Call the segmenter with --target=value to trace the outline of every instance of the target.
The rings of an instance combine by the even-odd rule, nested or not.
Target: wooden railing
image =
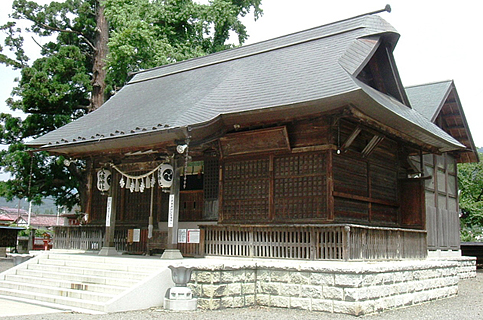
[[[85,250],[92,251],[100,250],[103,245],[105,228],[98,226],[68,226],[63,227],[54,227],[53,249]]]
[[[97,226],[65,226],[61,227],[54,227],[53,249],[59,249],[97,251],[103,247],[104,243],[104,237],[105,227]],[[158,231],[154,231],[154,237],[150,240],[148,237],[148,229],[140,229],[140,242],[128,242],[129,227],[117,227],[115,231],[114,240],[114,245],[117,251],[138,254],[150,253],[152,249],[165,249],[167,240],[167,232]],[[199,244],[178,244],[178,248],[184,256],[199,256],[203,255],[203,241]]]
[[[426,258],[427,254],[426,239],[426,232],[421,230],[391,228],[371,227],[356,225],[288,225],[268,226],[258,225],[254,226],[228,225],[211,225],[209,226],[201,226],[205,234],[205,255],[266,258],[281,258],[315,260],[381,260]]]

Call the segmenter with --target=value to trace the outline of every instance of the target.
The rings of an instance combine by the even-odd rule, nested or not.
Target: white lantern
[[[173,181],[174,175],[173,167],[171,165],[167,164],[162,164],[158,172],[158,180],[160,187],[164,188],[168,188],[171,187]]]
[[[111,171],[110,171],[103,168],[97,171],[97,187],[99,191],[104,192],[109,190],[110,189],[111,181]]]

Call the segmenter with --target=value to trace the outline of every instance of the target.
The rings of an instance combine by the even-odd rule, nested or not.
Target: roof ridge
[[[413,88],[426,86],[438,84],[447,83],[452,83],[455,81],[451,79],[449,79],[447,80],[436,81],[432,82],[419,84],[407,86],[405,86],[405,89],[409,89]]]
[[[289,38],[299,34],[306,33],[317,29],[321,29],[330,26],[370,16],[384,12],[391,12],[391,8],[390,5],[386,5],[384,9],[378,10],[344,19],[331,22],[321,25],[302,30],[257,42],[245,45],[240,45],[236,47],[220,51],[206,55],[163,65],[151,68],[130,73],[130,76],[135,76],[144,73],[171,67],[174,65],[178,65],[200,60],[208,56],[213,57],[228,53],[261,45],[262,44],[285,38]],[[355,28],[353,27],[319,36],[302,40],[298,40],[282,45],[257,51],[252,53],[242,54],[239,56],[234,57],[217,61],[215,62],[219,63],[254,55],[265,52],[273,51],[281,48],[293,46],[302,43],[312,41],[331,36],[347,32],[356,29],[361,28],[361,26]],[[167,73],[166,75],[177,73],[205,66],[215,64],[213,63],[209,63],[198,66],[184,69],[171,73]],[[127,84],[146,81],[160,76],[155,76],[157,77],[148,78],[136,81],[129,81]]]

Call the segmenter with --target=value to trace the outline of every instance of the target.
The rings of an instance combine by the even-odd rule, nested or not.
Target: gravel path
[[[71,319],[82,320],[117,320],[121,319],[136,320],[152,319],[181,320],[221,319],[226,320],[253,319],[276,320],[301,319],[307,320],[342,319],[357,319],[353,316],[309,311],[259,307],[252,308],[230,309],[211,311],[204,311],[176,312],[153,308],[147,310],[95,315],[75,313],[62,313],[22,316],[21,319],[30,320],[67,320]],[[459,285],[459,295],[453,298],[438,300],[433,302],[386,312],[379,314],[358,317],[364,319],[375,319],[394,320],[409,319],[420,320],[431,319],[446,320],[483,319],[483,270],[478,270],[476,278],[461,281]],[[0,262],[0,272],[12,265]],[[19,317],[1,317],[2,320],[19,319]]]

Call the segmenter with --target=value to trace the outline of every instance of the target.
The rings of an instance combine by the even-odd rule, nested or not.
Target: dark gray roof
[[[451,80],[437,82],[412,86],[406,88],[407,95],[413,108],[421,114],[428,120],[435,124],[438,117],[441,116],[445,125],[444,127],[449,133],[453,137],[467,147],[467,152],[464,154],[460,154],[460,162],[479,162],[479,157],[478,152],[473,140],[454,82]],[[443,111],[446,104],[447,110]]]
[[[453,83],[453,81],[451,80],[411,86],[405,88],[412,107],[420,113],[427,119],[433,123],[441,108],[449,94]]]
[[[318,101],[320,109],[329,107],[324,102],[337,98],[340,103],[356,105],[383,123],[394,127],[394,119],[398,118],[403,125],[396,125],[397,129],[417,140],[445,150],[462,148],[461,144],[410,108],[360,83],[354,76],[363,67],[377,47],[379,36],[384,34],[387,41],[392,41],[394,45],[399,37],[394,28],[379,16],[371,15],[346,20],[251,45],[221,52],[207,56],[140,72],[125,86],[99,109],[65,126],[32,141],[30,145],[51,149],[75,150],[79,145],[85,146],[76,150],[88,151],[87,144],[95,144],[122,139],[135,139],[143,135],[160,136],[190,126],[194,127],[210,123],[221,117],[250,112],[262,112],[275,108],[281,109],[291,106]],[[372,100],[365,104],[359,103],[362,95]],[[173,139],[173,134],[161,139]]]

